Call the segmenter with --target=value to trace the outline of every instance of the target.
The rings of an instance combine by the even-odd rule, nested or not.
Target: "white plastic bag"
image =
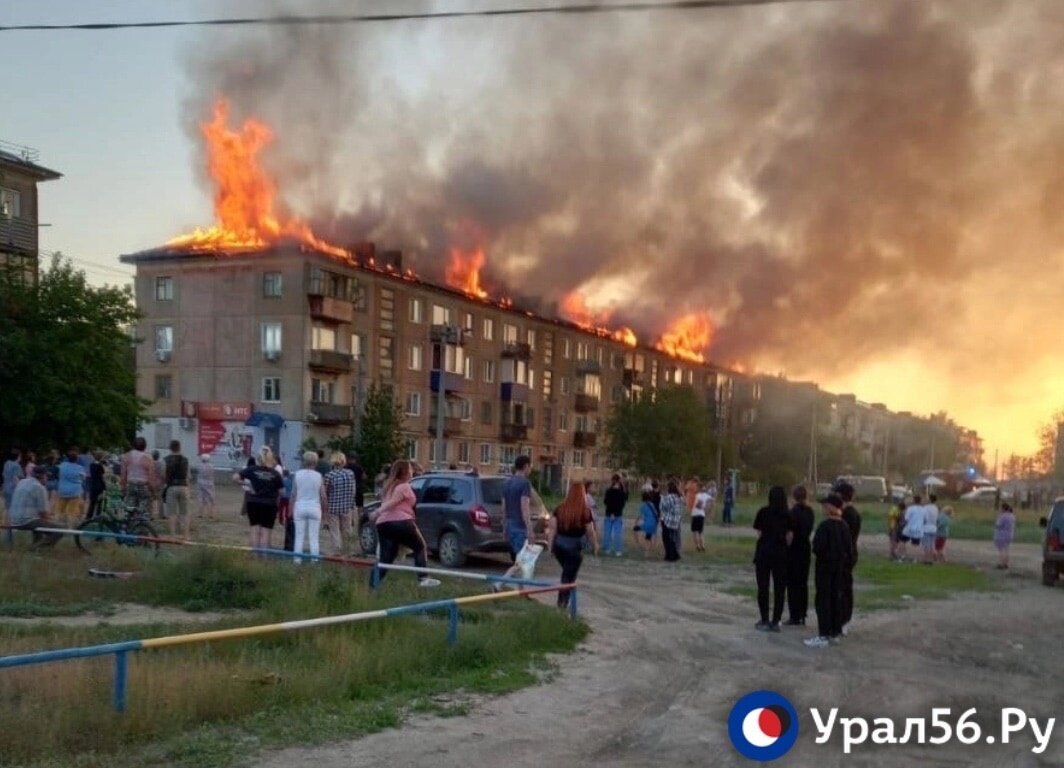
[[[544,548],[542,545],[531,545],[526,541],[524,545],[516,557],[516,565],[520,568],[522,579],[529,580],[533,579],[535,566],[538,559]]]

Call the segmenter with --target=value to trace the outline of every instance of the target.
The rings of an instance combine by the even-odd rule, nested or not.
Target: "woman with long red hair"
[[[549,547],[562,568],[561,584],[574,584],[582,561],[582,550],[583,540],[585,535],[591,543],[594,554],[598,554],[599,546],[592,513],[587,503],[584,483],[572,482],[565,500],[555,509],[548,523],[547,537]],[[567,590],[558,592],[557,605],[563,609],[568,606],[571,593]]]

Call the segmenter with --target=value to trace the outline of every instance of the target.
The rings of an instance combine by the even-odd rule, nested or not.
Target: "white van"
[[[846,482],[853,486],[855,490],[855,500],[870,500],[879,502],[890,501],[890,495],[885,477],[881,476],[839,476],[836,481],[836,487],[839,483]]]

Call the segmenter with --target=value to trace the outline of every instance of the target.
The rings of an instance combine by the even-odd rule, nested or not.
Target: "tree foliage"
[[[683,476],[699,475],[705,477],[715,475],[716,461],[716,444],[712,434],[713,423],[708,409],[691,387],[675,385],[613,406],[606,423],[607,450],[615,466],[629,468],[644,476],[661,477],[672,474]]]
[[[25,283],[9,274],[0,275],[0,439],[3,443],[39,448],[77,446],[110,448],[125,444],[143,421],[147,401],[137,398],[131,340],[128,329],[138,317],[130,287],[92,287],[70,261],[56,254],[35,285]]]
[[[373,383],[367,392],[361,417],[359,433],[353,440],[355,450],[366,473],[372,478],[384,467],[402,456],[404,451],[403,423],[404,419],[403,408],[394,398],[394,391],[390,388]]]

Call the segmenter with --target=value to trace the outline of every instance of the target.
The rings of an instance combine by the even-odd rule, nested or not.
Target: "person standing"
[[[604,504],[605,512],[603,549],[606,555],[614,554],[617,558],[621,556],[623,551],[623,513],[628,500],[628,494],[622,482],[619,474],[612,474],[611,484],[604,494]]]
[[[726,527],[733,525],[733,512],[735,501],[735,487],[730,477],[726,482],[723,494],[722,517],[722,525]]]
[[[281,476],[275,466],[269,466],[259,463],[253,463],[233,476],[234,481],[241,482],[245,489],[244,506],[250,529],[249,536],[249,546],[254,549],[270,548],[272,531],[276,522],[279,492],[283,486]]]
[[[105,455],[103,451],[97,450],[93,456],[93,461],[89,467],[89,504],[85,519],[90,519],[99,514],[101,501],[106,490],[106,468],[104,462]]]
[[[379,552],[378,562],[382,564],[393,564],[402,546],[412,550],[417,568],[427,568],[426,543],[416,523],[416,496],[410,484],[413,470],[409,461],[400,460],[393,463],[381,493],[382,502],[374,517],[377,533]],[[417,583],[422,587],[435,587],[440,585],[440,581],[421,573]],[[377,587],[388,573],[388,569],[380,569],[377,573]],[[529,504],[531,489],[529,484],[529,496],[523,496],[526,510]]]
[[[671,479],[667,485],[667,493],[662,497],[660,518],[662,529],[662,537],[665,553],[664,561],[675,562],[681,559],[679,548],[679,535],[684,505],[684,500],[681,496],[677,481]]]
[[[534,544],[534,529],[531,517],[531,501],[532,487],[528,478],[531,470],[531,462],[529,456],[519,455],[515,461],[512,475],[505,482],[503,492],[505,527],[510,547],[511,556],[514,560],[526,543]]]
[[[67,452],[65,459],[57,465],[55,470],[57,499],[56,514],[57,521],[69,528],[76,527],[81,521],[83,502],[83,492],[87,473],[85,469],[79,462],[79,453],[77,448],[70,448]]]
[[[923,552],[923,563],[930,566],[935,561],[934,545],[937,534],[937,527],[939,515],[939,509],[937,505],[937,497],[933,493],[928,498],[929,503],[924,506],[924,517],[921,541],[921,545]]]
[[[122,457],[120,482],[125,504],[136,509],[138,515],[145,517],[149,516],[152,499],[152,488],[156,483],[155,463],[146,452],[146,441],[142,436],[134,439],[133,447]]]
[[[9,515],[15,489],[18,483],[24,476],[21,463],[22,457],[22,451],[12,447],[2,469],[2,492],[6,510]]]
[[[938,517],[935,544],[935,559],[941,563],[945,563],[945,550],[947,542],[951,534],[952,517],[954,513],[952,506],[946,506],[941,511]]]
[[[757,597],[760,619],[756,626],[757,630],[779,632],[786,596],[788,548],[793,536],[793,521],[788,507],[786,490],[781,486],[774,486],[769,489],[768,504],[757,512],[753,526],[758,532],[754,558],[757,587]],[[769,592],[770,578],[772,583],[773,596],[771,618],[769,614]]]
[[[904,528],[906,505],[904,501],[900,501],[888,510],[887,521],[888,548],[890,560],[895,561],[903,560],[903,546],[905,541]]]
[[[787,580],[788,626],[805,626],[808,608],[808,581],[811,562],[811,538],[815,524],[814,510],[807,504],[808,492],[804,486],[800,485],[794,488],[792,495],[794,502],[790,512],[792,518],[793,534],[788,552]]]
[[[164,491],[162,501],[166,508],[170,524],[171,535],[181,536],[187,541],[191,540],[191,520],[189,508],[190,463],[181,452],[181,443],[172,439],[169,445],[170,453],[164,460]]]
[[[817,528],[813,538],[812,551],[816,558],[815,571],[815,601],[818,624],[818,635],[803,642],[808,647],[819,648],[838,643],[842,635],[842,616],[843,584],[848,565],[854,552],[849,527],[842,519],[843,499],[836,493],[832,493],[821,500],[826,517]]]
[[[711,508],[712,500],[707,488],[698,492],[695,497],[694,505],[691,511],[691,529],[693,541],[698,552],[705,552],[704,537],[704,529],[707,514]]]
[[[1007,570],[1009,566],[1009,550],[1015,534],[1015,515],[1010,504],[1003,502],[995,523],[993,540],[999,556],[999,561],[996,568],[1000,570]]]
[[[165,461],[161,458],[159,450],[152,450],[150,456],[154,464],[156,482],[151,486],[152,501],[154,509],[153,514],[160,519],[167,519],[167,513],[165,503]]]
[[[643,543],[644,557],[647,557],[654,546],[654,541],[658,525],[658,513],[653,501],[652,493],[649,486],[644,486],[640,508],[640,514],[641,520],[639,528],[643,536]]]
[[[214,520],[215,504],[215,474],[210,455],[205,453],[199,456],[199,463],[196,474],[196,481],[197,497],[199,502],[198,517]]]
[[[583,559],[582,549],[584,538],[591,542],[593,553],[597,556],[599,547],[591,512],[587,507],[582,484],[571,481],[566,499],[555,509],[548,522],[547,535],[548,547],[562,568],[560,584],[574,584]],[[570,601],[570,590],[558,591],[557,604],[559,608],[568,608]],[[609,507],[607,501],[607,526],[609,526]],[[620,479],[615,475],[615,480]]]
[[[922,542],[924,523],[924,508],[921,495],[915,495],[911,504],[905,510],[904,524],[902,540],[902,556],[904,560],[904,543],[909,542],[918,547]]]
[[[852,549],[852,554],[843,575],[842,635],[848,634],[848,626],[852,619],[854,608],[854,580],[853,573],[858,561],[858,540],[861,528],[861,517],[853,502],[855,491],[853,485],[843,481],[837,488],[837,493],[843,499],[842,519],[849,529]]]
[[[47,470],[45,487],[48,495],[50,509],[54,516],[58,508],[59,497],[58,495],[59,467],[63,460],[60,456],[58,449],[51,449],[43,464]]]
[[[320,530],[323,512],[327,505],[327,498],[323,475],[319,472],[320,462],[318,454],[313,451],[306,451],[303,455],[302,468],[295,473],[290,503],[295,528],[294,535],[293,550],[297,556],[294,561],[301,564],[301,556],[308,547],[310,554],[316,558],[320,552]],[[268,469],[277,482],[277,494],[283,487],[282,474],[273,469]]]
[[[350,528],[351,513],[355,503],[354,475],[346,469],[346,459],[343,453],[335,453],[331,458],[331,469],[324,477],[327,502],[328,526],[333,554],[343,554],[345,546],[345,541],[349,534]]]

